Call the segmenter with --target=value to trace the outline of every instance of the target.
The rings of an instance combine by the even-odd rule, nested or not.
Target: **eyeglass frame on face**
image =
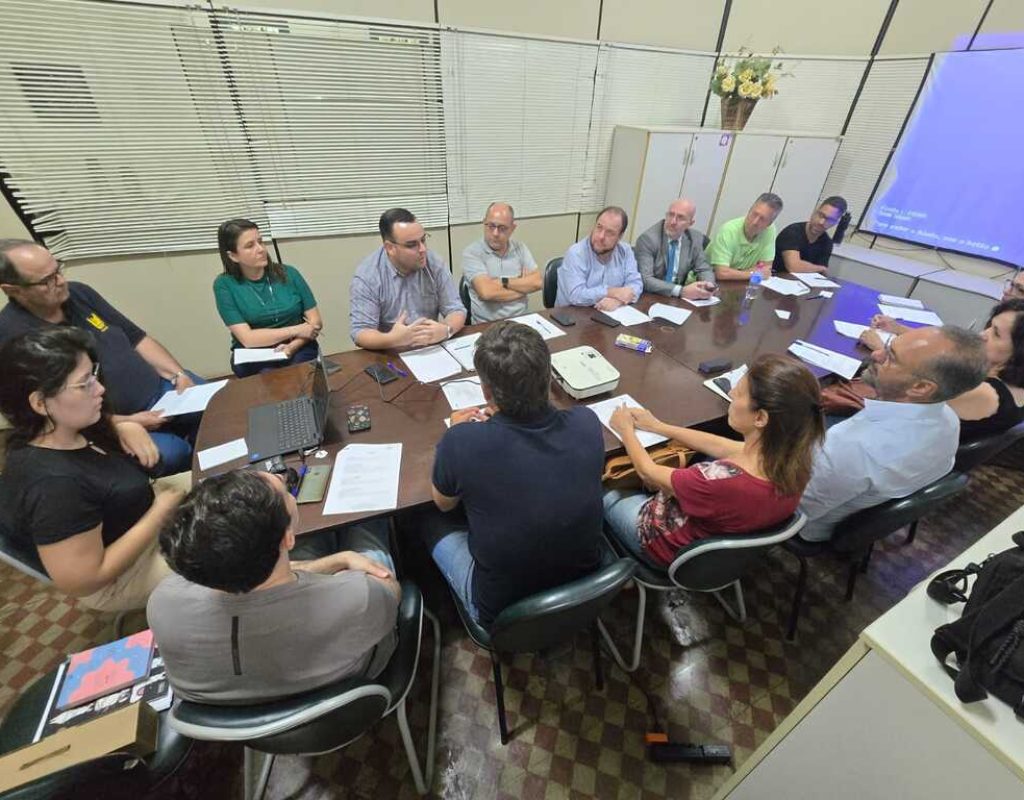
[[[57,279],[64,274],[66,266],[64,262],[58,261],[56,269],[48,275],[38,280],[29,282],[27,281],[21,281],[18,285],[27,288],[38,287],[42,286],[51,290],[57,287]]]
[[[1018,272],[1014,277],[1005,279],[1003,289],[1004,293],[1012,294],[1016,297],[1024,298],[1024,284],[1017,284],[1017,278],[1021,275]]]
[[[508,233],[512,230],[511,226],[488,222],[484,222],[484,228],[494,233],[498,233],[503,235]]]
[[[695,215],[688,215],[680,214],[669,211],[665,214],[666,221],[677,221],[693,225],[695,219]]]
[[[99,383],[100,366],[99,361],[93,364],[90,375],[85,381],[73,383],[69,383],[65,385],[64,389],[79,389],[89,391],[93,391]]]
[[[419,249],[421,245],[426,249],[428,248],[429,233],[424,233],[423,238],[410,242],[399,242],[390,238],[387,241],[398,247],[411,251],[415,251]]]

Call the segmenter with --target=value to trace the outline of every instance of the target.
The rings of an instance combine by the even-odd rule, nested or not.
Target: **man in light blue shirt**
[[[601,211],[588,238],[569,247],[558,273],[558,287],[556,305],[592,306],[602,311],[611,311],[621,306],[635,302],[643,292],[643,283],[632,248],[620,241],[628,225],[628,216],[622,208],[611,206]]]
[[[956,413],[944,402],[980,385],[987,372],[987,361],[981,336],[955,326],[915,329],[899,335],[873,354],[873,363],[861,377],[877,391],[878,400],[866,399],[863,411],[829,429],[825,441],[815,455],[811,478],[799,507],[810,519],[799,535],[807,541],[829,540],[837,523],[854,512],[896,498],[905,497],[935,481],[952,469],[958,444],[960,423]]]

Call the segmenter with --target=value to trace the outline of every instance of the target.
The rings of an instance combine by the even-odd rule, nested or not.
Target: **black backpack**
[[[1011,706],[1020,721],[1024,722],[1024,530],[1012,536],[1015,547],[987,558],[981,565],[969,564],[965,569],[943,572],[932,579],[927,588],[928,595],[942,603],[966,602],[961,618],[937,628],[931,640],[932,652],[954,680],[955,695],[964,703],[985,699],[989,692]],[[968,598],[964,592],[970,575],[978,575]],[[959,670],[945,663],[950,653],[955,653]]]

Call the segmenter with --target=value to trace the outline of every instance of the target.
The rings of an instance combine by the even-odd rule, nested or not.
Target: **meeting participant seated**
[[[960,419],[960,442],[967,442],[1003,432],[1024,420],[1024,298],[1000,302],[992,311],[981,336],[984,342],[988,374],[980,385],[952,399],[947,402]],[[874,329],[869,329],[862,334],[861,341],[874,352],[885,349],[882,340]]]
[[[0,348],[0,412],[11,423],[0,499],[11,518],[13,534],[36,551],[43,569],[57,588],[92,609],[112,612],[143,608],[151,591],[169,571],[157,548],[157,535],[181,499],[179,490],[165,490],[154,495],[149,478],[137,462],[120,451],[119,440],[103,410],[106,391],[98,374],[98,354],[91,337],[75,327],[54,326],[35,330],[7,340]],[[117,426],[132,429],[120,435],[149,437],[137,422],[120,421]]]
[[[639,236],[633,249],[646,292],[667,296],[706,300],[715,291],[714,272],[706,258],[703,245],[704,233],[691,227],[695,221],[696,207],[692,201],[682,198],[671,203],[663,220],[659,221]]]
[[[716,279],[749,281],[751,275],[756,271],[764,278],[770,277],[775,255],[776,230],[773,223],[783,208],[783,201],[775,194],[763,193],[757,199],[744,217],[732,219],[722,224],[711,241],[707,250],[707,258],[713,267]]]
[[[322,320],[313,293],[299,271],[293,266],[276,263],[270,257],[257,225],[250,220],[238,218],[223,222],[218,229],[218,246],[224,272],[214,280],[213,289],[218,313],[230,332],[232,355],[236,348],[272,348],[287,355],[287,360],[235,364],[232,356],[232,368],[236,376],[245,377],[293,364],[314,360],[318,353],[317,337],[322,329]]]
[[[1018,269],[1012,277],[1008,278],[1004,281],[1001,301],[1004,302],[1014,299],[1024,299],[1024,269]]]
[[[751,533],[783,523],[795,512],[811,473],[812,452],[824,435],[818,382],[807,367],[788,356],[769,354],[758,356],[744,377],[729,392],[728,426],[743,437],[741,441],[663,423],[646,410],[622,406],[614,411],[610,424],[621,437],[627,453],[644,485],[656,491],[611,490],[604,495],[605,520],[612,535],[624,548],[645,563],[662,569],[671,564],[680,549],[701,538]],[[684,468],[673,468],[656,464],[638,440],[636,429],[655,432],[712,458]]]
[[[810,520],[800,534],[807,541],[829,540],[837,523],[854,512],[896,498],[906,497],[948,473],[954,464],[961,424],[947,401],[979,386],[988,371],[984,342],[979,335],[954,326],[914,329],[895,337],[884,348],[873,353],[871,364],[863,374],[863,379],[875,392],[878,399],[865,399],[863,411],[829,428],[824,443],[815,454],[812,476],[800,505]]]
[[[151,409],[168,390],[175,389],[179,392],[203,380],[184,368],[168,350],[108,303],[97,291],[82,283],[66,281],[63,267],[46,248],[28,240],[0,239],[0,287],[10,300],[0,313],[0,343],[29,331],[65,326],[79,328],[93,336],[113,422],[130,421],[140,424],[149,434],[144,437],[135,436],[121,442],[153,475],[167,475],[187,470],[191,467],[192,449],[202,414],[181,415],[169,419]],[[188,320],[180,319],[182,327]]]
[[[160,548],[174,572],[152,593],[146,613],[175,692],[185,700],[221,705],[261,703],[311,690],[350,676],[375,677],[386,665],[396,645],[395,629],[400,593],[385,540],[376,532],[384,528],[355,527],[339,532],[348,549],[307,562],[291,561],[288,554],[295,544],[298,521],[297,503],[279,477],[263,472],[237,470],[208,478],[192,489],[160,536]]]
[[[805,222],[794,222],[782,229],[776,238],[773,270],[777,275],[783,272],[824,274],[827,270],[833,247],[833,238],[829,236],[828,231],[839,224],[834,240],[836,244],[842,242],[850,217],[841,222],[847,210],[846,200],[838,196],[832,196],[825,199],[813,213],[810,220]]]
[[[600,212],[588,237],[576,243],[569,248],[558,271],[557,306],[573,305],[594,307],[602,311],[609,311],[635,302],[643,292],[643,284],[632,248],[620,240],[628,226],[628,217],[624,209],[611,205]]]
[[[522,315],[527,312],[529,294],[541,290],[544,278],[527,246],[522,242],[511,238],[516,229],[513,209],[508,203],[494,202],[487,209],[483,224],[484,236],[466,247],[462,254],[463,274],[468,285],[471,304],[471,318],[474,323],[485,322]]]
[[[582,405],[560,410],[550,405],[550,353],[541,335],[531,328],[511,321],[499,321],[488,327],[478,340],[473,361],[491,411],[466,411],[453,413],[452,424],[437,446],[432,479],[433,500],[440,512],[424,521],[428,549],[451,588],[471,616],[482,625],[488,627],[504,608],[534,593],[576,580],[595,571],[602,561],[601,480],[604,464],[603,426],[593,412]]]
[[[451,273],[441,259],[428,249],[428,235],[412,213],[402,208],[394,208],[382,213],[378,227],[384,244],[359,264],[350,285],[350,336],[358,347],[375,350],[402,347],[422,347],[444,341],[463,328],[466,313]]]

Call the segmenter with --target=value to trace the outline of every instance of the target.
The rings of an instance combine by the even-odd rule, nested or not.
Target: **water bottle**
[[[745,293],[744,300],[747,301],[752,301],[758,295],[760,286],[762,282],[762,275],[758,272],[754,272],[751,276]]]

